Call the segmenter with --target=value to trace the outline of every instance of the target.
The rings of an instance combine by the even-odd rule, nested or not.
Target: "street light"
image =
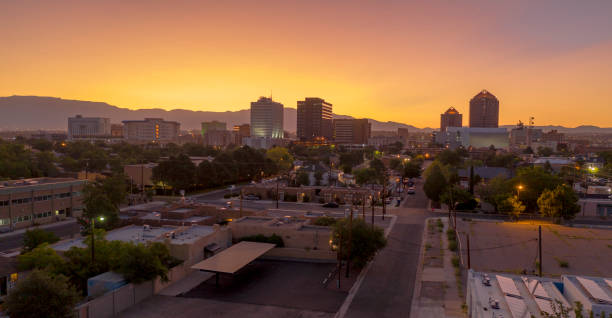
[[[95,236],[94,232],[95,228],[94,223],[95,223],[95,219],[93,216],[91,219],[90,217],[91,235],[91,260],[92,266],[93,266],[95,258]],[[104,221],[106,219],[102,216],[98,217],[98,218],[100,222]]]
[[[524,188],[522,187],[524,186],[519,184],[517,187],[517,197],[520,201],[520,191]]]

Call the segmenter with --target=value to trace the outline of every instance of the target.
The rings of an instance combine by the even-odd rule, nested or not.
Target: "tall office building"
[[[160,118],[145,118],[144,120],[140,121],[135,120],[123,121],[123,135],[125,140],[129,142],[143,143],[150,142],[170,142],[174,141],[178,138],[180,131],[180,125],[178,122],[170,121],[165,121]]]
[[[208,131],[226,131],[227,129],[227,124],[224,122],[214,121],[210,121],[212,122],[202,122],[201,125],[201,133],[204,138]]]
[[[441,118],[440,131],[442,132],[446,131],[447,126],[448,127],[462,127],[462,114],[459,113],[454,107],[450,107],[445,113],[441,114]]]
[[[320,98],[305,98],[305,101],[297,101],[297,136],[300,141],[310,141],[322,137],[328,140],[333,138],[332,107],[333,105]]]
[[[470,100],[470,122],[469,127],[478,128],[498,128],[499,122],[499,101],[495,96],[486,90],[483,90]]]
[[[371,125],[367,119],[333,119],[334,142],[338,144],[367,144],[369,139],[371,135]]]
[[[84,117],[81,115],[77,115],[74,117],[68,117],[68,139],[81,138],[102,137],[106,137],[111,136],[111,124],[109,118],[91,117]]]
[[[251,118],[250,129],[250,136],[258,138],[283,138],[284,133],[283,126],[283,104],[274,101],[270,98],[265,97],[261,97],[255,102],[251,102],[251,107],[250,114]]]

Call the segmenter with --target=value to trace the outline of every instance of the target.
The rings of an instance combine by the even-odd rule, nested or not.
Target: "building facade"
[[[264,97],[260,97],[257,102],[251,102],[250,115],[250,136],[262,138],[284,138],[283,121],[283,104],[274,101],[270,98]]]
[[[251,135],[251,131],[250,124],[243,124],[241,125],[234,125],[233,130],[232,129],[233,133],[235,139],[234,144],[238,145],[242,145],[243,143],[243,138],[246,137],[250,137]]]
[[[441,118],[440,131],[442,132],[446,131],[447,126],[448,127],[462,127],[462,114],[459,113],[454,107],[450,107],[447,111],[442,114],[441,113]]]
[[[470,112],[469,116],[470,120],[469,127],[476,128],[498,128],[499,124],[499,101],[495,96],[486,90],[483,90],[470,100]]]
[[[305,101],[297,101],[297,136],[300,141],[311,141],[319,138],[323,138],[329,140],[333,138],[332,107],[333,105],[320,98],[305,98]]]
[[[447,127],[446,131],[436,135],[435,140],[438,143],[450,149],[455,149],[459,147],[480,149],[481,148],[488,148],[492,146],[497,149],[509,149],[509,136],[508,131],[504,128],[482,128],[460,127]]]
[[[367,119],[334,119],[333,122],[334,142],[338,144],[367,144],[369,139],[371,136],[371,125]]]
[[[111,124],[109,118],[93,117],[84,117],[81,115],[77,115],[74,117],[68,117],[68,138],[72,140],[74,138],[107,137],[111,136]]]
[[[82,189],[86,181],[69,178],[35,178],[31,179],[6,181],[0,183],[0,228],[6,228],[12,230],[26,228],[38,224],[44,224],[56,222],[68,217],[80,217],[82,213]]]
[[[157,142],[163,143],[176,141],[180,133],[180,125],[178,122],[170,121],[166,121],[160,118],[145,118],[144,120],[140,121],[135,120],[123,121],[123,133],[124,139],[130,142],[140,143]]]
[[[224,122],[214,121],[210,121],[212,122],[202,122],[201,125],[201,133],[203,137],[210,131],[226,131],[227,129],[227,124]]]

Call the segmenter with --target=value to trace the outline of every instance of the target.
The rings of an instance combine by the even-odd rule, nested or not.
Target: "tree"
[[[389,165],[390,169],[395,170],[397,171],[402,169],[402,161],[398,158],[391,158],[389,162]]]
[[[167,160],[160,162],[157,166],[153,168],[152,179],[156,182],[162,182],[171,186],[174,193],[175,193],[179,190],[183,190],[187,191],[193,184],[195,180],[196,170],[195,166],[188,156],[183,154],[176,156],[172,156]]]
[[[14,289],[9,293],[3,306],[10,317],[38,317],[59,318],[72,317],[73,313],[74,307],[80,298],[78,293],[73,286],[68,283],[68,279],[62,275],[52,276],[43,271],[35,270],[24,279],[19,281]]]
[[[378,160],[377,158],[370,161],[369,166],[370,168],[375,170],[378,175],[383,175],[386,169],[383,162],[379,159]]]
[[[537,148],[538,155],[540,156],[547,157],[552,155],[553,154],[553,150],[550,148],[541,146]]]
[[[469,192],[458,186],[454,185],[447,187],[440,195],[440,201],[446,204],[449,208],[449,210],[455,210],[459,204],[466,208],[471,208],[473,209],[472,205],[470,201],[473,200],[473,196]]]
[[[512,185],[511,192],[519,185],[522,185],[524,189],[520,194],[520,198],[526,206],[526,211],[535,211],[538,206],[537,202],[540,195],[547,189],[551,190],[556,188],[558,185],[562,184],[562,180],[557,176],[539,167],[528,167],[517,169],[517,176],[512,179],[510,183]]]
[[[320,185],[321,183],[322,178],[323,174],[320,170],[316,170],[314,174],[315,181],[316,185]]]
[[[580,210],[578,203],[578,197],[574,191],[568,186],[563,184],[558,186],[553,190],[546,189],[538,199],[537,201],[540,211],[543,215],[551,217],[558,221],[559,219],[569,220],[573,219]]]
[[[159,276],[164,281],[168,280],[167,275],[168,269],[162,262],[159,255],[155,254],[150,247],[143,244],[126,244],[121,248],[120,265],[114,270],[122,275],[128,281],[137,284],[153,279]]]
[[[514,219],[518,221],[521,213],[525,210],[525,204],[524,206],[517,196],[511,196],[501,201],[498,205],[498,211],[503,213],[507,213],[509,215]]]
[[[459,166],[462,162],[462,158],[458,151],[448,150],[450,149],[446,149],[436,156],[436,160],[445,165],[455,166]]]
[[[300,171],[297,176],[296,181],[298,184],[299,185],[306,185],[306,186],[310,185],[310,178],[308,173],[303,171]]]
[[[499,212],[499,209],[503,202],[512,195],[513,189],[512,182],[506,179],[502,176],[498,176],[489,180],[488,184],[484,184],[479,186],[476,191],[482,200],[490,204],[494,207],[495,211]]]
[[[447,186],[447,181],[443,174],[441,169],[439,165],[432,165],[432,168],[428,176],[425,181],[423,188],[425,193],[429,199],[435,202],[440,202],[440,197],[445,190]]]
[[[57,254],[55,250],[49,247],[47,243],[42,243],[42,244],[25,253],[20,255],[17,257],[19,270],[24,271],[36,269],[49,271],[51,273],[60,273],[64,271],[66,263],[62,257]]]
[[[104,217],[105,221],[102,223],[96,223],[98,227],[111,228],[115,225],[118,220],[119,207],[111,199],[106,191],[105,187],[100,180],[91,183],[87,183],[83,190],[83,216],[88,219]]]
[[[354,266],[361,268],[366,265],[368,261],[372,259],[377,251],[385,247],[387,242],[382,229],[378,227],[373,227],[360,218],[352,219],[351,247],[350,251],[351,261]],[[333,246],[339,246],[341,241],[343,246],[341,258],[346,259],[349,253],[348,249],[349,241],[349,220],[345,218],[337,221],[333,225],[332,242]]]
[[[32,250],[37,247],[43,243],[47,243],[51,244],[59,241],[59,237],[58,237],[52,232],[37,228],[34,228],[30,230],[26,230],[24,237],[24,244],[23,248],[22,253],[26,253]]]
[[[357,184],[362,185],[370,184],[374,184],[378,183],[379,179],[376,174],[375,170],[371,168],[362,168],[360,169],[356,169],[354,172],[355,180]]]
[[[275,163],[279,170],[284,172],[290,170],[293,165],[294,158],[289,152],[288,148],[280,147],[275,147],[270,149],[266,153],[266,157],[270,159]]]
[[[410,161],[411,162],[407,162],[403,165],[402,176],[402,177],[407,178],[417,178],[421,176],[421,167],[418,163]]]

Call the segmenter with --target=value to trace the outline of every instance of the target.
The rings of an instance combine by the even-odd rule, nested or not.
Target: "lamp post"
[[[520,201],[520,193],[523,188],[523,187],[524,186],[519,184],[517,187],[517,197]]]
[[[95,218],[93,217],[90,218],[91,234],[91,241],[92,239],[91,246],[91,260],[92,266],[93,266],[95,258],[95,236],[94,232],[95,228],[94,222],[95,224]],[[100,216],[98,220],[102,222],[106,219],[102,216]]]

